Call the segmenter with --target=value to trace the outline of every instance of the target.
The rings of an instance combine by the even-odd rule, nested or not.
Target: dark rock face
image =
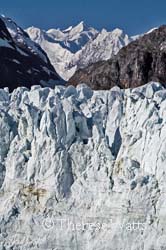
[[[7,87],[11,90],[15,89],[17,87],[21,86],[30,87],[33,85],[48,85],[59,84],[63,82],[59,75],[55,71],[48,58],[45,52],[38,46],[38,50],[36,49],[35,51],[31,48],[29,46],[25,41],[30,41],[30,39],[26,33],[19,27],[18,29],[21,33],[19,41],[13,38],[9,32],[7,28],[3,17],[0,17],[0,88]]]
[[[73,77],[69,80],[69,84],[76,85],[80,83],[86,83],[93,89],[109,89],[114,86],[117,85],[122,88],[133,88],[138,86],[143,85],[150,81],[157,81],[161,83],[166,84],[166,25],[164,25],[159,28],[154,30],[135,41],[130,43],[129,45],[121,49],[117,55],[113,58],[105,62],[101,62],[93,64],[84,69],[78,70]]]

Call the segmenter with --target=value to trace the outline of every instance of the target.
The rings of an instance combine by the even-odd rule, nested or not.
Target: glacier
[[[10,94],[7,88],[0,90],[0,219],[0,250],[35,250],[39,249],[58,250],[155,250],[166,249],[165,203],[166,145],[166,91],[162,84],[151,82],[144,86],[125,90],[115,87],[108,91],[93,91],[84,84],[73,87],[57,86],[53,89],[34,86],[29,90],[25,87],[17,88]]]

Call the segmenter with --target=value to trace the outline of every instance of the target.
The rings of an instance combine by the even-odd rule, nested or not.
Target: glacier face
[[[160,250],[166,248],[165,205],[165,195],[166,133],[166,91],[160,83],[150,83],[145,86],[134,89],[120,90],[117,86],[109,91],[93,91],[85,85],[79,85],[76,89],[72,86],[52,89],[33,86],[30,91],[25,88],[19,88],[9,94],[8,89],[0,90],[0,190],[0,249],[5,250],[11,249],[16,250],[30,249],[65,250]]]

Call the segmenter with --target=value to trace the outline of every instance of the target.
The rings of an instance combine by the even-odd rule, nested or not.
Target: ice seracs
[[[0,249],[8,249],[8,247],[19,250],[49,249],[123,250],[130,249],[135,250],[166,249],[166,227],[163,220],[166,214],[165,207],[165,194],[166,186],[165,181],[166,147],[165,88],[159,83],[152,82],[144,86],[134,89],[123,90],[117,87],[107,91],[93,91],[85,85],[80,85],[75,88],[71,86],[67,87],[57,86],[53,89],[33,86],[30,91],[25,88],[19,88],[10,94],[6,88],[0,91],[0,203]]]

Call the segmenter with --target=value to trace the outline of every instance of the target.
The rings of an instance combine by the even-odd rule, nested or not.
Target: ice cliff
[[[93,91],[85,85],[64,87],[57,86],[55,89],[43,88],[39,86],[34,86],[29,90],[25,88],[18,88],[10,94],[7,89],[0,89],[0,228],[0,250],[108,250],[157,250],[166,249],[166,228],[165,224],[166,208],[166,198],[165,194],[166,180],[166,91],[161,84],[152,82],[144,86],[134,89],[121,90],[117,86],[108,91]]]

